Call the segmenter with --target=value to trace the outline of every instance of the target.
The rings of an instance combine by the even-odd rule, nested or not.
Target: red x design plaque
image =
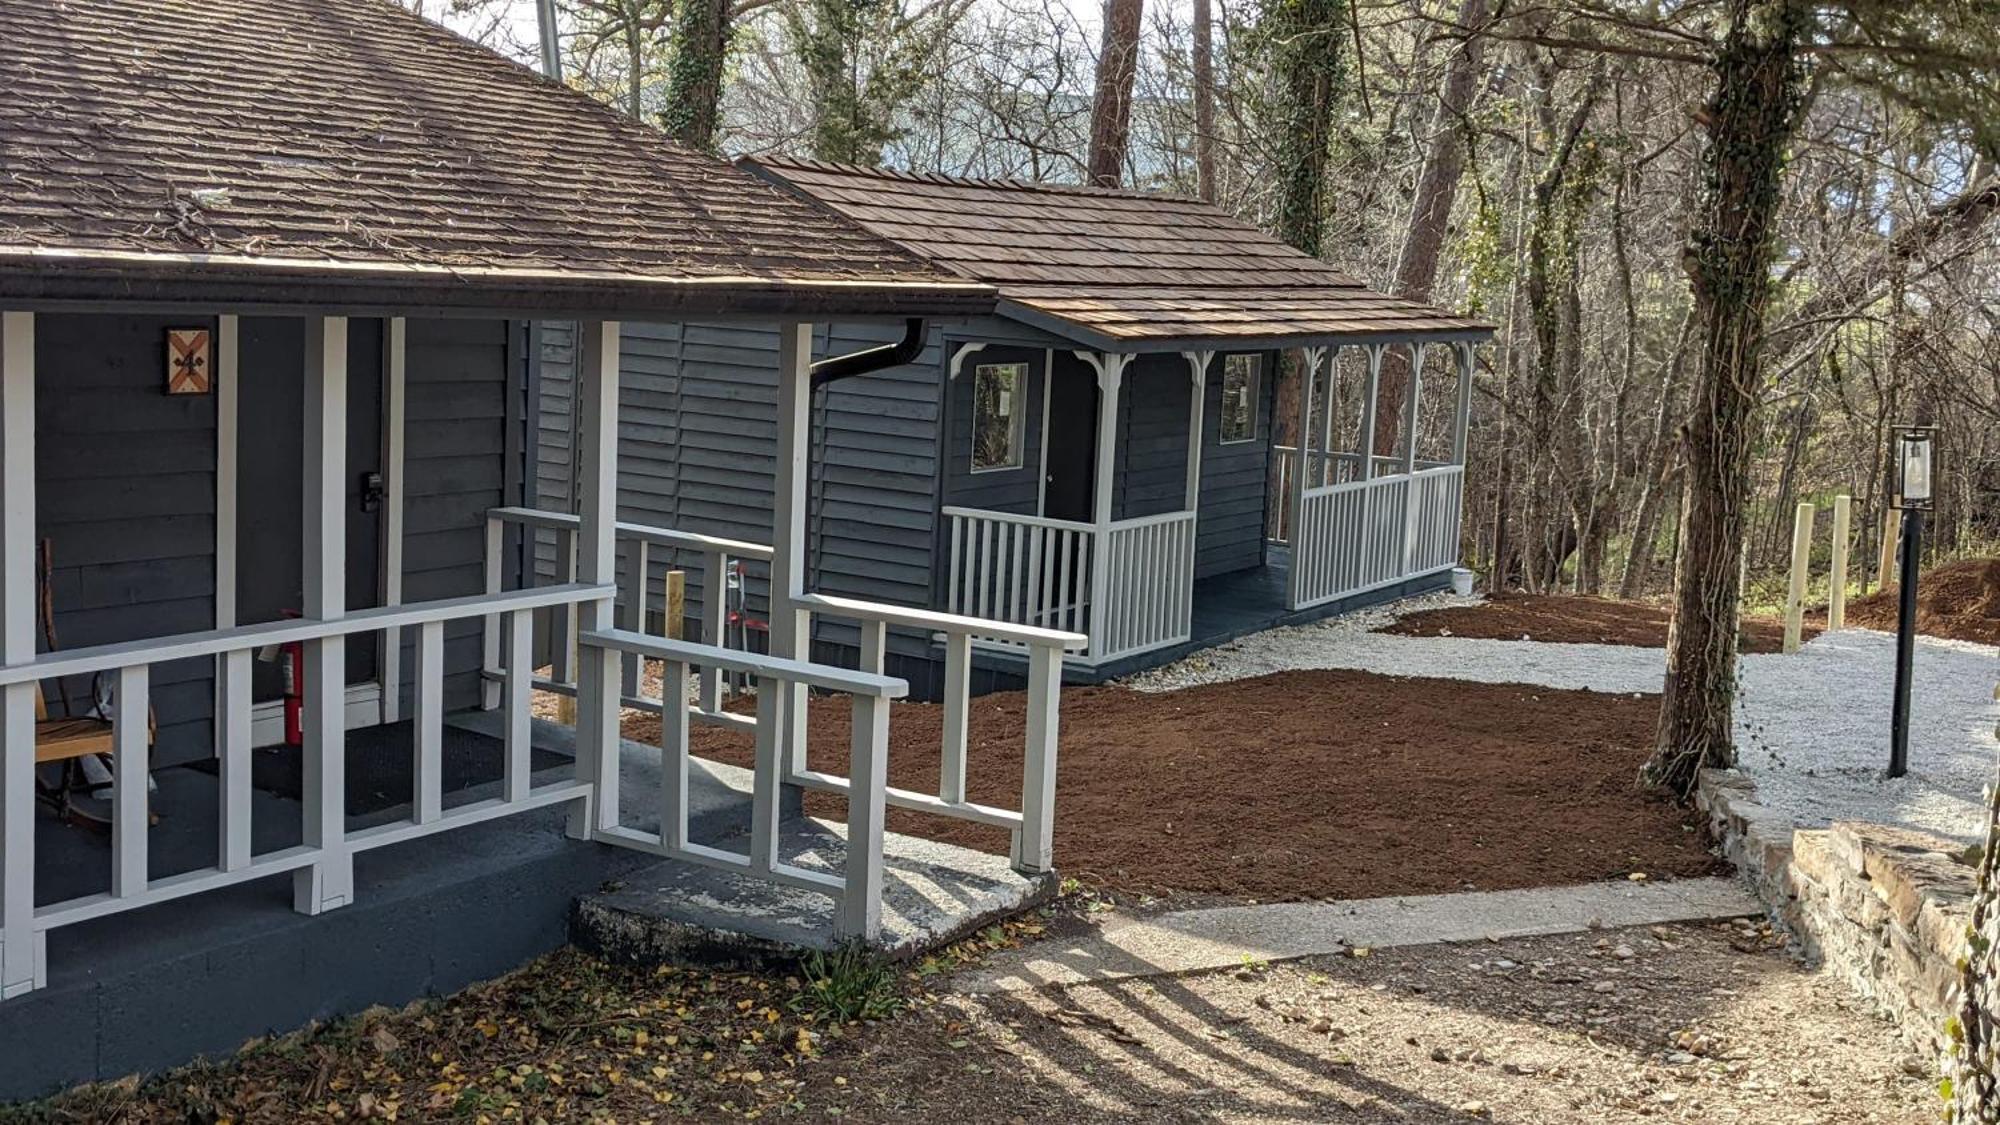
[[[205,328],[169,329],[167,335],[167,394],[209,394],[212,386],[211,371],[211,332]]]

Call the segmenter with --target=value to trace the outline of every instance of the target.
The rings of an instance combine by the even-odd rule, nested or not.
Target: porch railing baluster
[[[417,824],[435,823],[442,815],[442,739],[444,708],[443,667],[443,622],[426,622],[417,631],[415,692],[413,701],[414,811]],[[495,683],[491,686],[497,690],[502,685]]]
[[[219,662],[221,674],[216,720],[219,767],[219,867],[226,872],[239,871],[252,863],[252,654],[248,649],[225,653]]]
[[[114,677],[113,730],[113,896],[129,900],[145,892],[149,879],[148,858],[149,694],[148,665],[139,664],[120,667]]]
[[[503,790],[507,801],[517,801],[527,797],[531,784],[532,756],[531,742],[532,730],[531,700],[533,673],[532,648],[532,618],[525,610],[507,614],[504,694],[504,749]]]
[[[687,775],[689,756],[689,728],[687,702],[687,685],[689,666],[685,661],[668,660],[663,667],[663,708],[661,725],[662,769],[662,786],[660,798],[661,836],[663,844],[670,848],[685,848],[688,842],[688,818],[689,784]]]

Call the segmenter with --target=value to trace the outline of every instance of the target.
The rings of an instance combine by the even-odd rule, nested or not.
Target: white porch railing
[[[0,667],[6,718],[7,785],[31,779],[34,740],[34,695],[44,680],[108,672],[115,682],[111,875],[109,891],[33,908],[29,918],[10,910],[0,943],[33,943],[34,980],[10,982],[9,997],[46,983],[45,937],[50,930],[282,873],[295,873],[297,909],[314,914],[349,903],[353,894],[353,857],[359,852],[542,807],[587,799],[593,790],[587,779],[534,784],[531,777],[529,686],[526,668],[535,611],[610,599],[611,587],[565,584],[495,596],[475,596],[356,611],[334,620],[297,619],[45,654],[30,662]],[[251,682],[253,653],[268,646],[303,644],[309,668],[325,661],[339,667],[347,638],[362,633],[415,628],[413,779],[408,817],[351,832],[347,828],[341,692],[315,699],[308,676],[302,844],[258,855],[252,851]],[[149,875],[149,669],[163,662],[215,657],[219,678],[217,733],[220,793],[217,856],[213,866],[158,879]],[[498,615],[507,659],[502,668],[504,767],[498,797],[449,808],[443,805],[444,633],[445,623],[489,614]],[[33,902],[33,833],[8,841],[5,893]],[[315,720],[330,708],[330,725]],[[8,791],[7,800],[33,800]]]
[[[661,790],[656,799],[660,830],[652,833],[619,824],[596,831],[597,839],[830,895],[837,900],[835,932],[840,937],[872,937],[878,932],[883,881],[882,844],[888,747],[888,701],[907,694],[907,682],[879,675],[619,631],[581,633],[580,644],[664,662],[661,734]],[[797,686],[848,695],[852,708],[851,769],[853,776],[878,779],[848,799],[848,848],[840,874],[790,864],[780,855],[781,786],[787,782],[781,741]],[[735,852],[689,840],[690,717],[693,708],[687,694],[691,669],[726,670],[755,675],[758,684],[749,851]],[[618,808],[614,770],[599,781],[599,800]]]
[[[883,809],[895,807],[998,827],[1012,832],[1011,861],[1024,872],[1052,870],[1054,789],[1058,742],[1060,673],[1063,653],[1088,643],[1082,634],[814,593],[796,602],[808,614],[854,622],[860,630],[860,671],[648,636],[636,628],[579,633],[581,648],[616,651],[632,665],[643,659],[663,661],[662,697],[625,692],[622,706],[661,714],[664,789],[660,797],[661,831],[647,832],[621,825],[597,830],[597,839],[828,894],[836,899],[840,936],[874,936],[880,921]],[[978,639],[1024,647],[1029,653],[1029,680],[1020,808],[1015,810],[970,801],[967,792],[972,642]],[[943,644],[945,672],[939,790],[933,795],[887,785],[889,701],[907,694],[907,682],[884,675],[889,629],[913,630]],[[748,853],[731,852],[687,841],[688,722],[744,727],[755,733],[750,847]],[[795,785],[848,797],[848,851],[843,871],[835,873],[787,864],[777,852],[777,786]],[[808,768],[799,734],[804,731],[804,688],[849,695],[854,733],[847,776]],[[703,551],[713,575],[734,558],[770,558],[769,547],[622,522],[616,531],[620,543]],[[572,533],[576,517],[512,507],[491,511],[489,527],[506,523]],[[718,687],[723,673],[753,677],[757,702],[754,716],[722,710]],[[628,553],[619,619],[634,623],[633,555]],[[616,781],[607,769],[597,782],[599,807],[617,808]],[[573,693],[575,686],[558,675],[533,681],[541,689]],[[704,600],[704,631],[718,636],[720,619]],[[856,779],[867,779],[857,800]]]
[[[729,577],[734,564],[743,560],[769,564],[773,553],[767,545],[620,521],[614,535],[624,561],[620,582],[618,612],[625,631],[644,634],[654,558],[663,557],[670,565],[685,555],[699,559],[701,643],[726,648]],[[489,593],[499,593],[503,584],[505,527],[554,532],[559,574],[574,582],[577,563],[575,543],[580,521],[577,515],[520,507],[490,509],[487,516],[486,586]],[[556,636],[568,639],[553,650],[550,676],[535,681],[536,688],[570,696],[576,692],[575,615],[559,607]],[[724,678],[732,670],[717,664],[700,667],[696,708],[696,721],[747,728],[755,724],[749,717],[722,710]],[[641,695],[639,657],[623,660],[621,689],[626,706],[657,710],[658,700]],[[497,619],[488,618],[484,651],[489,677],[497,679]]]
[[[1298,487],[1321,488],[1355,482],[1360,479],[1361,454],[1349,452],[1328,453],[1317,449],[1308,449],[1305,454],[1308,470],[1302,482],[1300,475],[1300,450],[1295,446],[1275,445],[1271,447],[1270,484],[1270,502],[1267,506],[1266,537],[1269,542],[1290,543],[1291,498]],[[1395,456],[1373,455],[1370,477],[1378,479],[1401,474],[1404,470],[1403,458]],[[1448,463],[1418,461],[1419,469],[1442,467]]]
[[[826,595],[806,595],[799,604],[811,614],[854,621],[860,626],[862,671],[880,673],[885,665],[888,629],[894,627],[917,630],[941,639],[945,650],[945,682],[940,750],[940,781],[937,796],[896,788],[884,788],[888,805],[1000,827],[1012,831],[1011,861],[1017,869],[1037,873],[1052,870],[1054,793],[1059,737],[1059,699],[1063,654],[1089,643],[1084,635]],[[975,637],[1027,648],[1029,660],[1021,806],[1017,812],[971,802],[967,798],[967,762],[972,644]],[[807,787],[849,794],[854,779],[865,776],[858,767],[846,780],[809,770],[796,752],[788,770],[790,780]]]
[[[1094,664],[1184,641],[1190,636],[1197,514],[1184,511],[1113,522],[1103,531],[1088,523],[948,506],[950,550],[946,603],[950,611],[1012,624],[1087,634],[1091,640],[1085,659]]]
[[[1291,540],[1290,575],[1292,607],[1303,608],[1449,568],[1458,562],[1463,466],[1441,465],[1406,474],[1307,488],[1301,499],[1299,525]]]

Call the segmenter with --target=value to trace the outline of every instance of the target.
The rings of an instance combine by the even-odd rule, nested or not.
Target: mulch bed
[[[1301,671],[1154,695],[1113,686],[1064,690],[1055,849],[1059,870],[1110,890],[1158,895],[1177,892],[1270,900],[1348,898],[1576,883],[1628,875],[1695,876],[1719,870],[1690,814],[1635,788],[1634,778],[1650,747],[1658,699],[1380,676],[1350,671]],[[1018,808],[1026,700],[1020,693],[999,693],[974,701],[968,767],[972,800]],[[932,704],[898,703],[892,713],[891,782],[896,786],[935,793],[942,709]],[[811,708],[809,759],[814,767],[846,775],[849,713],[844,700],[820,699]],[[971,823],[891,810],[889,829],[992,851],[1005,851],[1007,834]],[[747,767],[752,755],[746,735],[696,727],[695,752]],[[809,794],[809,812],[844,816],[840,798]],[[627,737],[655,739],[654,719],[635,715],[627,719]]]
[[[1453,636],[1479,639],[1530,640],[1545,643],[1585,643],[1664,648],[1672,611],[1667,606],[1583,596],[1500,593],[1480,605],[1444,608],[1407,615],[1377,631],[1410,636]],[[1774,653],[1782,650],[1783,624],[1779,621],[1751,617],[1744,622],[1745,653]],[[1819,629],[1808,627],[1803,634],[1807,640],[1818,634]]]
[[[1918,585],[1917,632],[1931,636],[2000,646],[2000,558],[1981,558],[1948,563],[1920,573]],[[1894,585],[1873,594],[1849,602],[1846,615],[1847,625],[1893,632],[1898,628],[1900,592]]]

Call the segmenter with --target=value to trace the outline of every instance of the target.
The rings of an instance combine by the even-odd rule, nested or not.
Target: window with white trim
[[[1018,469],[1023,466],[1025,402],[1024,397],[1028,375],[1028,364],[1024,363],[979,364],[974,370],[971,471],[975,473]]]
[[[1251,441],[1256,439],[1258,405],[1261,377],[1261,356],[1256,354],[1231,354],[1224,357],[1220,418],[1220,443],[1227,444]]]

